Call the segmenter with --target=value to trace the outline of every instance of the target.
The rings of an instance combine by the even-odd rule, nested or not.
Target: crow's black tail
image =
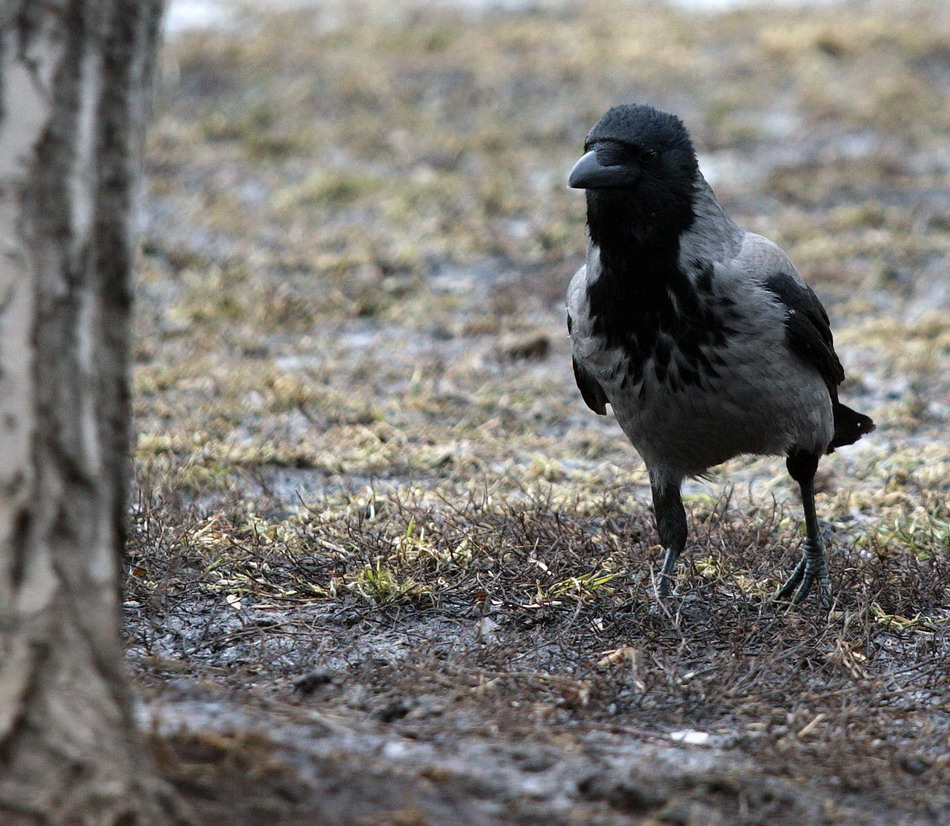
[[[834,434],[828,449],[829,454],[836,448],[854,443],[866,434],[874,430],[875,425],[871,418],[855,411],[837,401],[833,401]]]

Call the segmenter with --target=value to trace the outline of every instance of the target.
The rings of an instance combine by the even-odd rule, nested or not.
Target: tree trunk
[[[0,824],[135,824],[180,822],[171,799],[151,777],[151,765],[137,736],[123,670],[120,637],[120,559],[126,515],[129,432],[128,352],[135,197],[140,173],[141,137],[159,31],[161,0],[4,0],[0,8]]]

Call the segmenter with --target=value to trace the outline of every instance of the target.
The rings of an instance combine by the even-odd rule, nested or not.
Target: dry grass
[[[512,823],[484,801],[510,794],[534,801],[519,822],[612,823],[649,815],[664,823],[847,822],[939,822],[946,809],[950,510],[950,378],[945,265],[950,236],[942,142],[950,119],[941,89],[948,76],[941,5],[927,0],[894,15],[887,4],[757,9],[693,17],[660,5],[601,3],[502,15],[398,11],[381,2],[247,19],[240,29],[185,35],[167,44],[162,102],[149,147],[151,196],[137,318],[137,489],[127,609],[130,657],[155,698],[198,687],[281,721],[322,718],[338,751],[319,756],[324,775],[353,779],[340,755],[363,754],[390,814],[324,789],[327,822]],[[880,424],[872,438],[825,461],[818,511],[834,530],[831,569],[837,604],[830,616],[775,606],[770,597],[795,561],[802,541],[799,510],[777,459],[738,460],[687,492],[694,541],[668,616],[652,608],[650,577],[658,556],[641,465],[612,422],[589,416],[572,384],[560,297],[583,252],[583,204],[562,182],[587,129],[606,106],[632,98],[680,112],[690,127],[718,192],[740,222],[781,242],[828,305],[849,378],[843,395]],[[498,789],[473,791],[491,772],[460,776],[452,754],[480,766],[486,741],[548,755],[546,767],[523,771],[517,757],[498,758]],[[181,783],[196,752],[242,776],[255,768],[230,759],[240,744],[186,740],[167,762]],[[398,735],[401,743],[442,750],[399,777],[365,744]],[[568,801],[530,787],[569,771]],[[628,748],[660,749],[639,767],[648,779],[630,780]],[[684,728],[709,734],[706,745],[675,744],[668,735]],[[402,806],[406,783],[421,808]]]

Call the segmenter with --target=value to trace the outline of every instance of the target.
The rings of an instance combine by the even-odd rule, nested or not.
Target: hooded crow
[[[800,485],[807,535],[800,562],[777,595],[801,603],[817,580],[822,607],[830,608],[831,592],[814,498],[814,479],[820,456],[857,440],[875,428],[871,419],[838,402],[838,387],[844,379],[825,309],[778,245],[741,228],[727,216],[700,171],[689,134],[680,119],[642,104],[612,107],[588,133],[584,154],[569,173],[569,187],[587,190],[587,262],[572,279],[568,293],[568,329],[572,337],[574,374],[583,399],[594,412],[605,416],[607,404],[648,468],[657,526],[666,555],[657,582],[657,599],[669,595],[677,559],[687,539],[687,524],[681,494],[681,482],[740,454],[784,455],[789,475]]]

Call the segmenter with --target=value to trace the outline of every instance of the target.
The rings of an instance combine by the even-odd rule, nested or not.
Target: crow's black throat
[[[718,352],[735,332],[727,323],[735,314],[730,300],[716,295],[712,263],[692,261],[697,270],[695,281],[681,270],[679,234],[653,233],[648,239],[639,239],[629,231],[611,238],[613,228],[591,226],[591,241],[599,246],[599,277],[593,278],[588,286],[589,309],[595,335],[603,338],[607,346],[621,348],[627,359],[627,372],[624,384],[641,382],[648,362],[652,362],[657,381],[670,385],[674,392],[690,385],[702,385],[704,379],[717,378],[723,361]]]

